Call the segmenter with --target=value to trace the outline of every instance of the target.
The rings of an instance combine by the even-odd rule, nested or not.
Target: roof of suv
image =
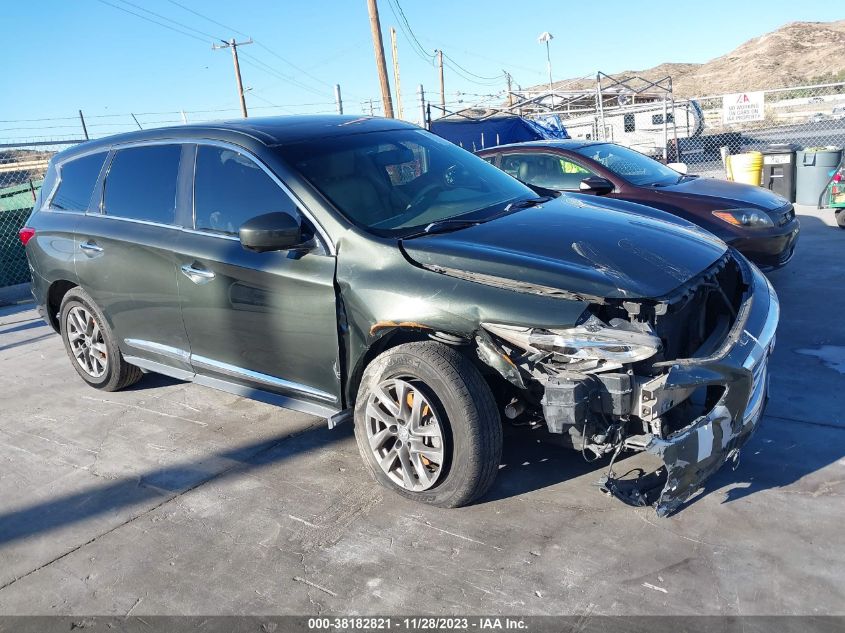
[[[170,138],[231,141],[246,137],[267,146],[296,143],[310,139],[401,129],[418,129],[416,125],[404,121],[377,117],[341,115],[294,115],[290,116],[265,117],[216,121],[148,129],[114,135],[86,142],[62,152],[63,157],[101,147],[105,148],[118,144],[149,140],[158,140]]]

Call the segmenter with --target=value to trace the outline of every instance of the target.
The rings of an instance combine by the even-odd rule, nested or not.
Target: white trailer
[[[608,140],[626,146],[656,158],[666,158],[668,146],[676,139],[693,137],[700,135],[704,128],[704,117],[697,101],[691,100],[679,102],[656,101],[640,104],[626,105],[610,108],[604,107],[591,112],[578,114],[562,120],[570,137],[591,140]]]

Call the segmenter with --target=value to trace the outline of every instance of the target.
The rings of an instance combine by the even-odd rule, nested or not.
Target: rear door
[[[80,284],[91,296],[104,313],[114,332],[124,355],[143,357],[182,370],[190,371],[187,336],[182,319],[177,280],[177,259],[173,251],[181,231],[177,219],[177,207],[182,201],[177,189],[182,146],[173,142],[120,147],[113,151],[103,181],[100,207],[81,218],[77,227],[77,272]]]
[[[314,401],[330,408],[340,406],[337,315],[334,283],[335,259],[319,236],[315,236],[311,247],[300,251],[256,253],[243,249],[237,235],[243,221],[271,212],[284,212],[300,216],[304,225],[313,231],[304,208],[277,178],[255,158],[235,146],[200,144],[196,148],[193,196],[194,231],[186,231],[179,245],[178,258],[180,297],[195,370],[200,373],[287,396]]]
[[[95,189],[108,154],[106,148],[61,161],[49,170],[35,205],[33,214],[27,224],[36,228],[36,238],[27,245],[29,260],[33,272],[32,279],[35,295],[46,305],[48,291],[50,284],[58,280],[77,282],[75,260],[78,254],[75,242],[75,232],[80,219],[92,205],[98,206],[93,199]]]

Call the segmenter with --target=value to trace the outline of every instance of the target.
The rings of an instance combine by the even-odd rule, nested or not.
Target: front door
[[[291,397],[312,401],[330,408],[340,408],[339,352],[336,301],[334,285],[335,259],[317,237],[309,249],[302,251],[256,253],[243,249],[237,236],[240,225],[248,219],[274,211],[302,215],[298,204],[275,177],[252,157],[233,147],[201,144],[196,147],[194,193],[194,232],[184,232],[178,246],[178,279],[184,320],[190,342],[192,363],[196,372]]]

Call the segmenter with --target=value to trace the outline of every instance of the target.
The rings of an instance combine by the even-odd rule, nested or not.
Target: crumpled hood
[[[784,206],[788,201],[781,196],[761,187],[712,178],[704,178],[700,177],[683,181],[677,184],[653,189],[658,192],[694,196],[699,200],[703,197],[713,198],[714,208],[730,208],[755,207],[770,211]]]
[[[699,229],[679,226],[671,216],[656,212],[649,217],[587,202],[580,198],[563,196],[539,206],[518,211],[498,219],[449,233],[428,235],[402,241],[402,245],[408,257],[422,266],[445,268],[555,288],[580,295],[610,298],[654,298],[666,295],[711,265],[724,254],[726,247],[722,241]]]

